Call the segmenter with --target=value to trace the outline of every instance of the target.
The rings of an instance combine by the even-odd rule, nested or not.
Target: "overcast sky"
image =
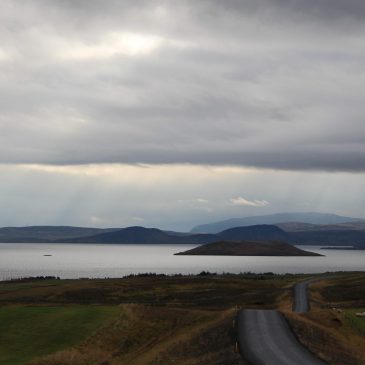
[[[286,211],[323,211],[364,217],[365,159],[365,2],[361,0],[194,0],[164,1],[64,0],[1,0],[0,6],[0,225],[61,224],[104,226],[142,225],[184,230],[193,225],[223,218]]]

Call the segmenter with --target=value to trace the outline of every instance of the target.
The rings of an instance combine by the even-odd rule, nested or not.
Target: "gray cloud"
[[[363,121],[363,109],[365,90],[365,26],[363,22],[365,7],[364,1],[317,0],[177,1],[3,1],[0,6],[0,163],[78,164],[119,162],[124,163],[180,163],[251,166],[277,169],[365,171],[365,125]]]

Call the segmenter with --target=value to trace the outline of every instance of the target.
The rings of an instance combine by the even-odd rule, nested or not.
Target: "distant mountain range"
[[[103,233],[88,237],[73,238],[62,241],[68,243],[109,243],[142,244],[202,244],[214,242],[220,240],[250,240],[255,241],[278,240],[287,240],[288,234],[276,226],[270,225],[258,225],[249,227],[238,227],[226,230],[217,234],[199,234],[183,235],[165,232],[156,228],[130,227],[120,230],[107,233]]]
[[[363,246],[365,249],[365,231],[351,230],[330,230],[326,231],[314,231],[292,232],[286,232],[289,236],[289,243],[293,244],[310,245],[336,246],[347,245],[354,245],[358,247]]]
[[[93,243],[138,244],[203,244],[213,242],[219,240],[251,240],[255,241],[278,240],[287,240],[289,236],[285,231],[273,225],[257,225],[249,227],[238,227],[226,230],[217,234],[184,234],[172,232],[166,232],[155,228],[135,227],[129,227],[122,229],[101,229],[70,227],[40,227],[6,228],[0,229],[0,242],[5,242],[10,243],[14,242],[65,243]]]
[[[328,224],[324,225],[318,224],[312,224],[297,222],[292,222],[274,224],[277,226],[287,232],[292,232],[315,231],[341,231],[348,230],[365,231],[365,221],[353,221],[355,222],[350,222],[335,224]]]
[[[68,226],[29,226],[27,227],[6,227],[0,228],[0,242],[46,242],[72,238],[89,236],[104,232],[111,232],[117,230],[116,228],[105,229],[95,228],[88,228]]]
[[[318,225],[329,225],[353,222],[361,222],[365,225],[365,219],[341,216],[333,214],[328,214],[312,212],[308,212],[304,213],[280,213],[268,215],[244,217],[245,218],[234,218],[212,223],[197,226],[192,229],[190,233],[217,233],[230,228],[242,226],[247,226],[267,224],[276,225],[282,223],[295,222]]]
[[[181,235],[181,234],[168,233],[158,229],[135,226],[136,227],[129,227],[115,231],[98,234],[86,237],[72,238],[65,240],[61,240],[58,242],[71,243],[111,243],[134,244],[200,244],[212,241],[216,235],[204,234]]]
[[[184,233],[169,231],[165,231],[155,228],[135,227],[102,229],[64,226],[0,227],[0,242],[15,243],[15,242],[80,243],[143,244],[203,244],[221,241],[281,241],[293,244],[333,246],[346,245],[354,245],[359,249],[365,248],[365,220],[328,214],[312,213],[285,213],[266,216],[245,218],[225,221],[203,226],[197,227],[191,233]],[[230,225],[231,224],[245,224],[241,226],[232,227],[213,233],[199,233],[197,232],[215,231],[217,227]],[[260,224],[246,225],[260,220],[264,222],[282,221],[275,224]],[[307,221],[283,221],[286,219],[301,219]],[[316,221],[321,223],[312,223]]]

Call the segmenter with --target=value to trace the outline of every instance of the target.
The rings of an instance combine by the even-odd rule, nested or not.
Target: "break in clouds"
[[[121,227],[139,225],[186,231],[199,224],[235,217],[290,211],[307,211],[332,212],[348,216],[362,217],[365,202],[363,174],[309,172],[262,170],[227,167],[180,165],[163,165],[145,166],[123,165],[102,165],[67,166],[31,165],[0,165],[0,207],[0,222],[1,226],[12,225],[70,225],[108,227]]]
[[[0,225],[66,224],[71,225],[121,227],[131,225],[157,226],[166,229],[189,230],[193,225],[234,217],[289,211],[320,211],[360,217],[364,215],[365,147],[364,99],[365,91],[365,7],[364,0],[181,0],[177,1],[51,0],[0,0],[0,207]]]
[[[291,170],[365,171],[365,134],[364,111],[365,79],[365,3],[361,0],[334,0],[156,1],[101,1],[2,0],[0,7],[0,163],[12,164],[25,163],[55,165],[117,163],[232,165]],[[260,204],[260,197],[252,197],[253,204]],[[230,197],[237,200],[241,195]]]

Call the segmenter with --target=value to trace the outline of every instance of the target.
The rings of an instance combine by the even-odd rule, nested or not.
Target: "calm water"
[[[323,257],[264,257],[184,256],[174,256],[173,253],[182,251],[196,246],[186,245],[109,245],[87,244],[0,244],[0,280],[20,277],[44,275],[52,275],[64,278],[71,278],[88,277],[92,278],[115,277],[120,277],[128,274],[150,272],[171,274],[176,273],[198,273],[203,270],[220,273],[225,272],[237,273],[244,272],[307,273],[317,273],[329,271],[342,271],[365,270],[365,251],[335,250],[322,250],[317,246],[297,246],[309,250],[327,255]]]

